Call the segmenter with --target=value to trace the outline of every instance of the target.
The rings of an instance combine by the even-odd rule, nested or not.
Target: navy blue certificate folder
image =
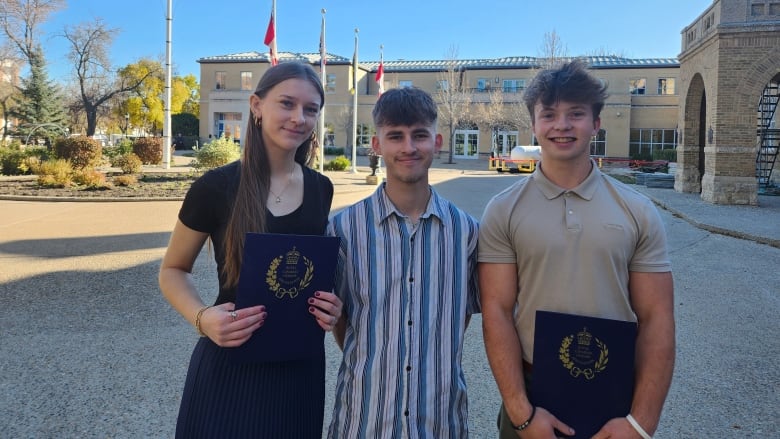
[[[634,385],[634,361],[637,323],[544,311],[536,311],[533,368],[529,398],[535,406],[543,407],[576,431],[575,438],[591,438],[609,419],[626,416],[630,412]]]
[[[248,233],[245,240],[242,266],[236,296],[236,308],[240,309],[258,305],[265,305],[267,316],[265,322],[243,345],[232,350],[239,361],[262,362],[289,361],[319,356],[324,350],[324,332],[308,309],[308,300],[317,291],[333,291],[334,279],[339,243],[339,238],[326,236]]]

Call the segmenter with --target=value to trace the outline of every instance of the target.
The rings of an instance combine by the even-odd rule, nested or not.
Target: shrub
[[[141,160],[143,164],[152,164],[154,165],[162,163],[163,156],[162,145],[162,139],[154,137],[146,137],[137,139],[133,144],[132,150]]]
[[[324,151],[324,155],[333,155],[337,156],[344,155],[345,151],[343,147],[325,147]]]
[[[42,160],[48,160],[48,153],[45,147],[36,147],[20,148],[12,144],[8,147],[0,147],[0,174],[7,175],[20,175],[36,172],[31,169],[34,165]]]
[[[653,160],[664,160],[670,162],[676,162],[677,158],[677,149],[665,149],[663,150],[654,150],[652,156]]]
[[[38,184],[43,186],[52,187],[59,187],[59,188],[72,186],[73,180],[73,168],[70,162],[64,159],[51,159],[40,163],[40,164],[37,170],[38,178]]]
[[[102,156],[102,146],[99,141],[89,137],[83,136],[70,137],[57,139],[54,145],[55,154],[57,158],[68,160],[74,169],[82,169],[95,166],[100,163]]]
[[[136,176],[128,174],[123,174],[125,175],[120,175],[113,177],[113,183],[118,186],[133,186],[137,184],[138,180]]]
[[[120,155],[112,159],[111,163],[112,167],[116,167],[121,169],[124,174],[132,174],[139,173],[142,168],[142,162],[140,158],[134,153],[130,152],[125,154]]]
[[[9,148],[0,148],[0,174],[7,175],[18,175],[26,173],[22,169],[23,161],[24,163],[25,156],[23,151]]]
[[[229,138],[221,137],[205,144],[197,150],[192,166],[198,169],[209,169],[221,166],[232,162],[240,158],[240,149],[239,145]]]
[[[109,187],[106,181],[106,175],[103,173],[91,168],[77,170],[73,175],[73,180],[76,184],[85,186],[89,189],[104,189]]]
[[[324,170],[333,171],[342,171],[348,168],[351,164],[350,160],[343,155],[341,155],[328,162],[325,163],[323,167]]]
[[[127,138],[123,139],[121,139],[118,143],[116,147],[119,151],[119,155],[131,153],[133,152],[133,141]]]

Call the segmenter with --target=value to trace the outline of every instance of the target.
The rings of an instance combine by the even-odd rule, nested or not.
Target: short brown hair
[[[534,106],[539,102],[549,107],[560,101],[582,104],[589,104],[592,109],[594,119],[598,118],[608,96],[606,92],[607,85],[589,73],[585,62],[579,58],[555,68],[542,70],[536,75],[524,93],[523,100],[528,109],[532,122],[534,122]]]
[[[430,125],[435,125],[437,120],[437,106],[430,94],[421,89],[414,87],[404,87],[386,90],[378,99],[372,112],[373,121],[376,128],[389,125],[396,126],[410,126],[419,123]]]

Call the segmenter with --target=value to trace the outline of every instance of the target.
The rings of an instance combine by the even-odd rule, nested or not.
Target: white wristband
[[[626,416],[626,418],[629,423],[643,439],[652,439],[652,436],[647,433],[642,427],[634,418],[630,413]]]

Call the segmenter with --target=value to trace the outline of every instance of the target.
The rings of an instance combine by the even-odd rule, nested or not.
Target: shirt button
[[[409,280],[409,282],[414,282],[414,278],[412,277],[410,277]]]
[[[406,371],[411,371],[411,366],[407,366],[406,369]]]
[[[409,326],[413,326],[411,325],[413,324],[411,320],[409,320],[408,323]]]
[[[404,411],[404,416],[409,416],[409,411],[407,410]]]
[[[574,214],[573,213],[573,210],[569,210],[568,213],[570,215]]]

